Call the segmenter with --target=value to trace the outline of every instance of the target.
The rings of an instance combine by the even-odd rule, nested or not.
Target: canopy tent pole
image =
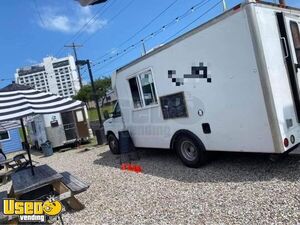
[[[20,121],[22,129],[24,140],[24,145],[26,146],[24,146],[27,152],[30,164],[32,175],[34,175],[34,171],[32,163],[31,155],[30,151],[30,147],[28,142],[25,128],[24,123],[22,118],[20,118]]]

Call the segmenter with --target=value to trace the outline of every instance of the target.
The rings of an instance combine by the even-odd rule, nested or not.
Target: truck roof
[[[116,70],[116,73],[120,72],[133,65],[134,65],[143,60],[150,57],[155,54],[166,49],[179,42],[189,37],[194,34],[211,26],[229,16],[230,16],[246,6],[246,5],[251,4],[255,4],[258,6],[263,6],[276,9],[276,10],[280,9],[282,11],[288,12],[290,13],[294,11],[300,12],[300,9],[298,8],[287,6],[283,7],[278,4],[274,3],[266,2],[262,1],[258,2],[255,2],[255,0],[246,0],[246,2],[242,3],[239,4],[228,10],[208,21],[196,27],[191,30],[168,42],[138,58],[121,67]]]

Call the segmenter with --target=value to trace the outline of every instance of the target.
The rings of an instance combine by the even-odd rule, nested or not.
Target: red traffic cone
[[[132,164],[128,164],[128,169],[129,171],[133,171],[133,169],[134,169]]]
[[[137,173],[138,173],[138,165],[134,165],[133,167],[133,171]]]
[[[126,165],[127,164],[123,163],[121,165],[121,170],[124,170],[122,171],[126,170]]]
[[[138,172],[141,173],[142,172],[142,168],[139,164],[138,168]]]

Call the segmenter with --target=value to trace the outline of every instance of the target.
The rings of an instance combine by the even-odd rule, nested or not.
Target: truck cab
[[[112,153],[117,154],[119,154],[120,153],[118,147],[118,132],[124,130],[124,125],[121,113],[121,110],[118,102],[117,102],[114,107],[113,113],[111,114],[109,119],[107,119],[104,123],[105,134],[107,138],[108,144]]]

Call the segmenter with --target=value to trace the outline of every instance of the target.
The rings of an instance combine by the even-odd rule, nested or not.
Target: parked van
[[[136,147],[149,148],[174,148],[185,165],[192,167],[198,167],[206,161],[206,151],[222,151],[268,153],[275,153],[279,154],[288,152],[295,148],[300,142],[300,95],[299,91],[300,73],[300,9],[288,7],[283,8],[276,4],[249,0],[239,5],[206,23],[194,29],[117,70],[111,79],[118,96],[118,103],[115,108],[113,117],[105,122],[105,128],[110,148],[113,153],[118,153],[118,130],[128,130]]]

